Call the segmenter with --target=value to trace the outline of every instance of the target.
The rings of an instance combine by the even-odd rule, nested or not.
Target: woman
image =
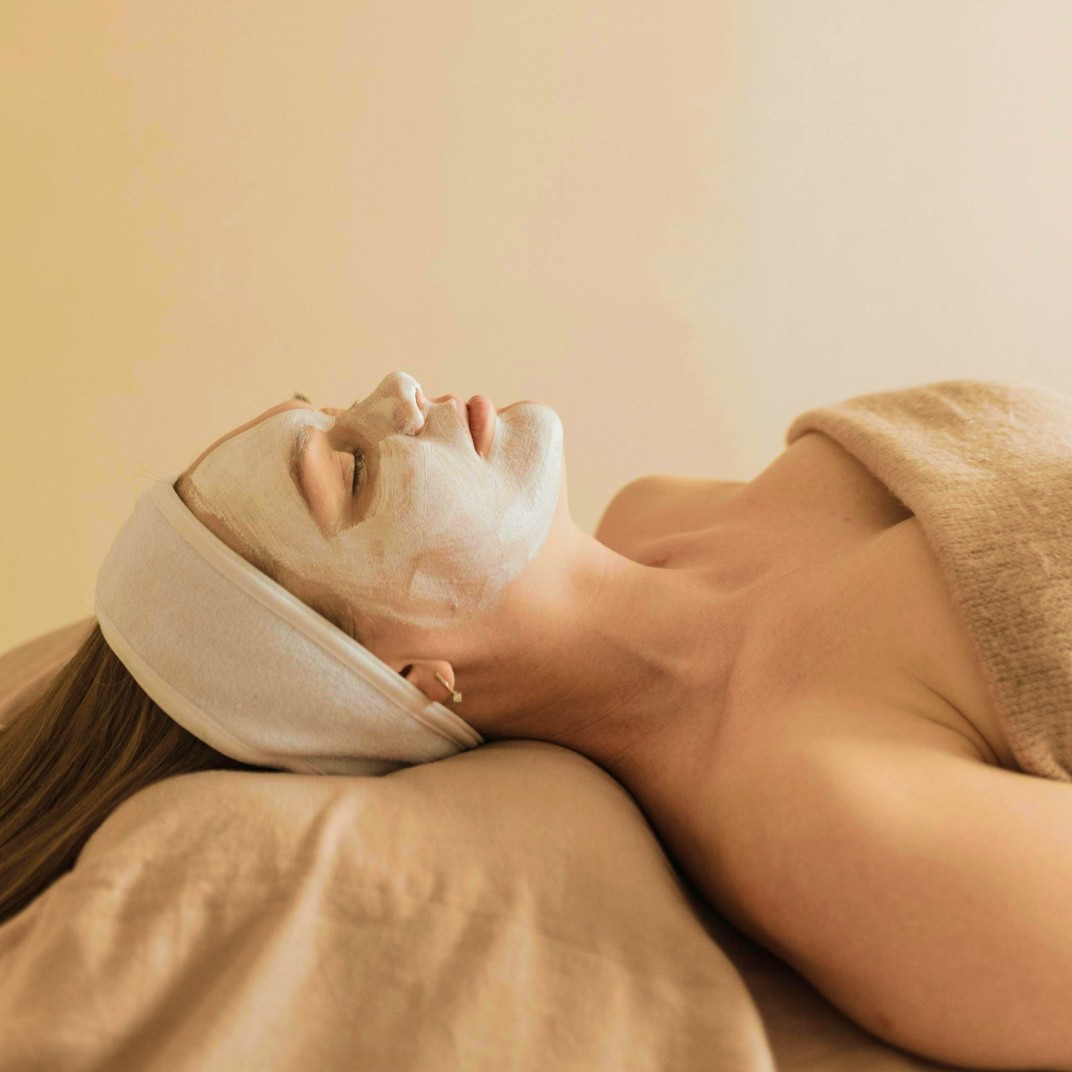
[[[572,747],[602,765],[633,793],[681,871],[736,925],[794,966],[844,1011],[881,1038],[939,1060],[988,1066],[1072,1067],[1063,982],[1072,974],[1072,936],[1066,922],[1072,866],[1058,850],[1071,827],[1060,774],[1028,779],[996,701],[978,646],[914,511],[836,440],[838,408],[801,415],[788,433],[789,447],[750,484],[646,476],[625,487],[608,506],[593,539],[569,518],[560,425],[550,408],[525,401],[488,414],[484,400],[427,399],[412,376],[392,372],[369,398],[345,410],[315,410],[299,395],[215,441],[174,485],[189,511],[228,547],[328,619],[431,700],[451,703],[464,690],[465,720],[483,739],[534,738]],[[0,912],[9,917],[71,865],[86,837],[122,799],[155,780],[181,771],[243,764],[187,734],[138,688],[95,630],[71,663],[1,739]],[[944,419],[984,384],[951,381],[890,396],[925,429],[938,402]],[[272,445],[300,425],[305,431],[292,471]]]

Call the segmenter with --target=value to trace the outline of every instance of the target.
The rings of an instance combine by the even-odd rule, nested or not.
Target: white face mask
[[[557,415],[548,405],[520,402],[495,418],[494,437],[486,460],[477,454],[469,432],[451,402],[430,405],[425,419],[416,400],[418,381],[404,372],[387,375],[373,394],[337,418],[348,442],[336,449],[364,448],[366,468],[352,526],[334,535],[324,535],[297,488],[291,470],[292,450],[312,426],[330,432],[337,419],[314,410],[293,409],[271,416],[214,448],[195,468],[191,478],[198,508],[217,517],[253,550],[290,569],[306,581],[324,585],[370,621],[382,617],[420,628],[436,628],[488,613],[501,602],[504,589],[536,558],[549,535],[560,492],[563,460],[563,428]]]

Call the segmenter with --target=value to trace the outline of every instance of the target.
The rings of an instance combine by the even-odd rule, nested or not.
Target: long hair
[[[215,769],[259,771],[269,769],[241,763],[214,750],[171,719],[140,687],[107,644],[97,622],[74,655],[51,679],[43,694],[9,715],[7,729],[0,733],[0,924],[13,916],[73,866],[87,839],[119,804],[150,784],[175,775]]]
[[[7,716],[8,728],[0,733],[0,925],[73,867],[88,838],[118,805],[152,783],[177,775],[215,769],[254,771],[274,770],[237,761],[215,750],[175,722],[144,691],[106,643],[97,621],[75,655],[53,676],[43,694]],[[312,609],[357,640],[353,619],[328,591],[300,596]],[[249,556],[254,566],[278,582],[278,565]],[[190,481],[186,473],[172,486],[187,505]]]

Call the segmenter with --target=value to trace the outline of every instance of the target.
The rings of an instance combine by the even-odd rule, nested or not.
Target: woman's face
[[[488,614],[502,601],[504,590],[537,557],[551,530],[564,478],[563,431],[558,415],[548,406],[524,400],[491,415],[493,427],[485,457],[478,453],[467,424],[465,407],[455,397],[427,400],[412,375],[392,371],[369,397],[345,410],[319,410],[292,402],[275,408],[213,444],[190,468],[191,506],[219,520],[243,545],[317,590],[341,599],[368,631],[385,621],[418,628],[439,628]]]

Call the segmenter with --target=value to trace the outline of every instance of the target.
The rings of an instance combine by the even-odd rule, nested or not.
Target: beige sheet
[[[0,929],[0,1072],[87,1070],[309,1070],[616,1070],[877,1070],[943,1068],[887,1046],[854,1026],[798,975],[698,901],[673,867],[630,794],[599,767],[572,751],[535,741],[497,743],[438,762],[371,779],[211,771],[174,778],[146,789],[117,809],[88,842],[75,868]],[[87,631],[86,620],[0,657],[0,723],[13,697],[38,690]]]

